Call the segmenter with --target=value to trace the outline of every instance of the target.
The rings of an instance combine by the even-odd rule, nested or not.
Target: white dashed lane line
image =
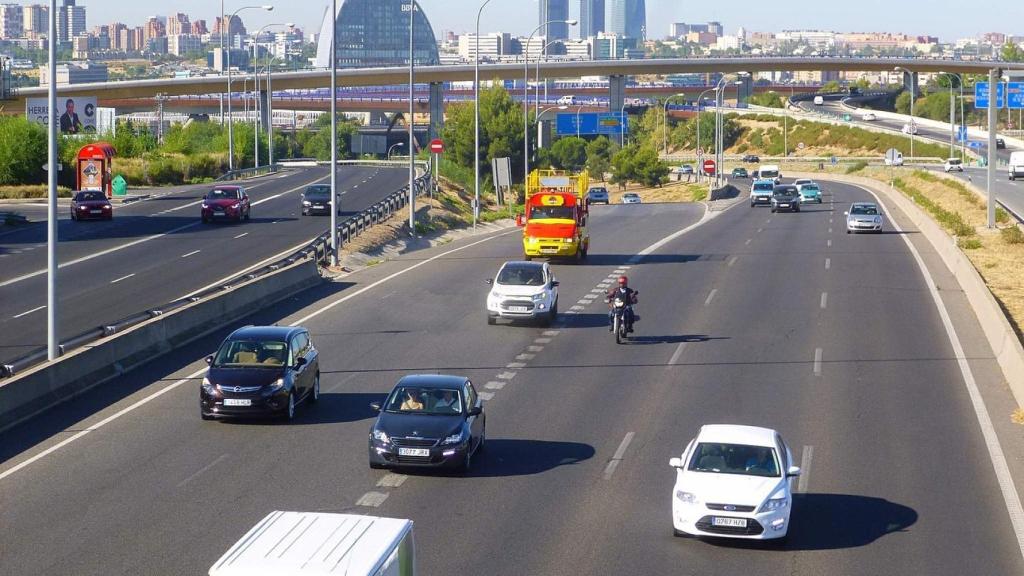
[[[737,256],[732,256],[728,261],[727,265],[728,267],[732,267],[736,262],[738,258]]]
[[[133,273],[127,275],[111,281],[111,284],[115,284],[128,279],[135,276],[137,274]]]
[[[687,346],[687,342],[681,342],[678,346],[666,366],[666,370],[670,370],[679,360],[684,352]]]
[[[201,252],[201,250],[196,250],[185,254],[180,257],[182,258],[186,258],[192,256]]]
[[[710,305],[714,298],[717,293],[717,289],[712,289],[705,301],[705,306],[710,306]]]
[[[484,387],[489,390],[500,390],[504,388],[507,382],[495,381],[488,381]]]
[[[607,480],[612,477],[620,462],[623,460],[625,453],[629,446],[634,436],[634,432],[628,432],[623,439],[612,458],[607,465],[604,472],[604,479]]]
[[[46,306],[41,306],[36,308],[35,308],[19,314],[14,316],[13,315],[13,319],[18,319],[38,311],[42,310],[46,308]]]
[[[355,506],[369,507],[376,508],[382,505],[389,495],[388,493],[377,492],[375,491],[370,491],[360,497]]]
[[[813,446],[804,446],[801,458],[801,474],[799,479],[797,488],[798,492],[805,493],[807,492],[809,486],[811,465],[812,465],[813,453]]]
[[[813,370],[815,376],[821,376],[822,372],[822,368],[823,348],[816,348],[815,351]]]
[[[752,239],[748,239],[745,241],[745,245],[750,245],[752,241]]]
[[[827,305],[828,298],[828,294],[827,292],[823,292],[821,297],[820,306],[821,309],[826,309]]]
[[[501,373],[497,375],[497,378],[503,380],[510,380],[514,379],[517,374],[516,372],[511,372],[507,371]]]
[[[244,237],[248,235],[250,233],[246,232],[233,237],[235,238],[233,239],[239,239]]]
[[[376,484],[377,487],[392,488],[396,488],[401,486],[406,481],[408,477],[404,475],[392,473],[388,473],[379,480]]]

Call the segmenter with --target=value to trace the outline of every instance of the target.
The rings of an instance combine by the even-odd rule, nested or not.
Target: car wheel
[[[487,320],[487,324],[490,325],[496,325],[496,318],[492,316],[488,315]]]
[[[467,473],[471,470],[472,460],[472,451],[467,449],[466,453],[462,461],[459,466],[459,471],[463,473]]]
[[[480,452],[480,451],[484,450],[486,441],[486,427],[485,425],[481,432],[481,435],[476,448],[476,452]]]
[[[321,374],[317,373],[314,382],[312,392],[310,399],[311,403],[317,403],[320,398],[320,375]]]
[[[251,217],[251,210],[247,210],[245,214],[245,221],[249,221]]]
[[[288,396],[288,403],[287,407],[283,416],[284,420],[289,422],[294,420],[295,414],[295,400],[294,393],[290,392]]]

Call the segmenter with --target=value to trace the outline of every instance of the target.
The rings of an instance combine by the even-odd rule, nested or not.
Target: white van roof
[[[377,573],[412,528],[412,521],[408,520],[344,514],[274,511],[258,523],[222,556],[209,570],[209,576],[291,576],[326,575],[369,576]]]
[[[779,166],[777,165],[761,165],[759,169],[759,171],[779,171]]]

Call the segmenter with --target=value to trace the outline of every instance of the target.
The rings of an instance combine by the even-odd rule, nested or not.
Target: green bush
[[[1002,228],[1000,232],[1003,241],[1009,244],[1024,244],[1024,232],[1018,226],[1011,226],[1013,227]]]
[[[869,164],[865,161],[859,161],[852,164],[846,168],[845,173],[848,174],[853,174],[861,171],[865,169]]]
[[[976,235],[976,230],[966,222],[960,214],[945,209],[937,204],[918,189],[899,178],[894,178],[893,183],[894,187],[902,192],[934,216],[936,220],[952,234],[959,237],[971,237]]]
[[[958,241],[958,246],[963,249],[970,250],[974,250],[982,248],[983,245],[980,239],[974,238],[960,238]]]
[[[46,173],[42,168],[47,161],[47,137],[45,129],[21,117],[2,117],[0,121],[0,185],[40,184],[46,182]]]

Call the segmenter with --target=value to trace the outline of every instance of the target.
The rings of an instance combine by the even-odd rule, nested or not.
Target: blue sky
[[[681,21],[688,22],[721,21],[730,35],[740,26],[755,31],[778,31],[784,29],[826,29],[840,31],[885,31],[937,35],[945,42],[994,30],[1024,36],[1024,2],[1017,0],[989,0],[982,4],[990,9],[978,9],[959,0],[860,0],[854,3],[817,0],[731,0],[724,2],[696,2],[692,0],[647,0],[649,36],[661,37],[667,34],[669,23]],[[206,18],[211,24],[220,6],[216,0],[176,0],[172,3],[154,0],[80,0],[88,9],[88,26],[115,20],[137,25],[150,15],[181,11],[195,18]],[[491,0],[480,23],[483,31],[504,31],[526,34],[537,25],[536,0]],[[247,25],[292,21],[310,31],[318,30],[324,9],[330,3],[325,0],[258,0],[278,5],[274,13],[247,12],[244,19]],[[473,29],[480,0],[420,0],[438,35],[445,31],[464,32]],[[226,0],[229,10],[246,4],[246,0]],[[573,17],[578,13],[578,0],[569,0]],[[1012,29],[1002,28],[1009,22]]]

